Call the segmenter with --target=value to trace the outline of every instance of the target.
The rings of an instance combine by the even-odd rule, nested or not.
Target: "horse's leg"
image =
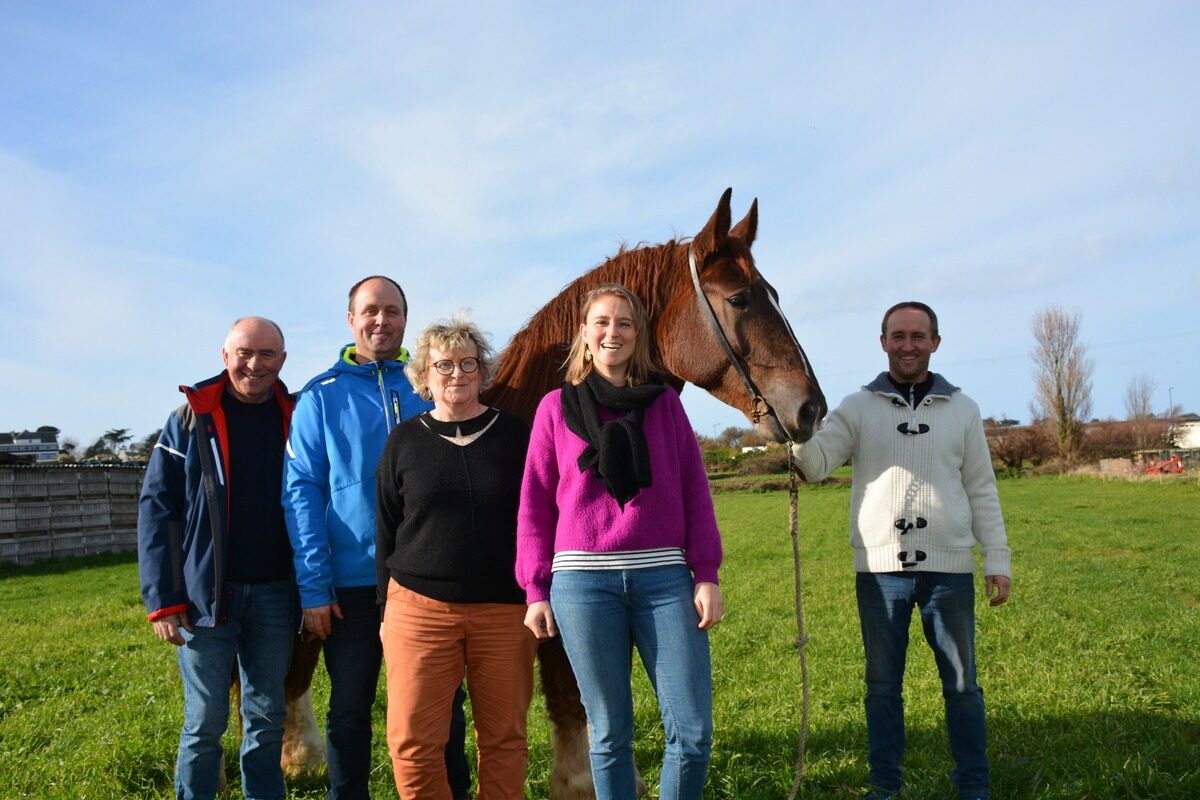
[[[541,644],[537,650],[542,688],[553,733],[553,768],[550,781],[549,793],[551,800],[594,800],[595,794],[590,772],[586,714],[581,703],[578,687],[560,638],[555,638]]]
[[[221,757],[218,763],[218,772],[217,795],[223,797],[227,796],[229,792],[225,766],[224,751],[222,747]]]
[[[239,669],[235,659],[232,669],[230,689],[230,698],[231,706],[235,711],[237,719],[237,731],[239,738],[242,732],[241,725],[241,689]],[[218,763],[217,788],[217,795],[223,797],[228,796],[229,790],[226,772],[225,757],[225,752],[222,745],[221,750],[221,757]]]
[[[324,742],[317,725],[311,698],[311,683],[321,652],[321,641],[314,636],[301,635],[295,640],[292,662],[285,680],[286,711],[281,766],[286,775],[292,776],[302,771],[314,769],[320,766],[325,760]]]
[[[590,771],[589,747],[586,714],[581,702],[577,682],[559,637],[540,644],[538,651],[541,681],[548,714],[553,730],[553,768],[550,781],[549,793],[551,800],[595,800],[595,793]],[[640,773],[637,777],[637,792],[640,797],[647,791]]]

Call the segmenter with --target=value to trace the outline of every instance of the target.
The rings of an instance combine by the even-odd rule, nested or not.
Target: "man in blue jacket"
[[[222,773],[221,737],[227,726],[232,669],[240,670],[243,729],[240,763],[245,798],[282,800],[286,794],[280,764],[285,709],[284,681],[291,659],[298,609],[291,550],[279,501],[284,447],[294,401],[278,377],[286,357],[282,332],[274,322],[252,316],[233,323],[221,350],[226,371],[191,387],[179,386],[187,401],[168,418],[150,458],[139,503],[138,544],[141,591],[156,636],[176,646],[185,700],[175,779],[176,798],[212,800]]]
[[[371,764],[371,716],[381,664],[380,611],[376,603],[375,540],[375,471],[390,430],[401,422],[433,407],[416,395],[402,369],[409,354],[401,347],[407,321],[407,302],[399,285],[390,278],[370,275],[350,288],[347,318],[355,343],[344,346],[334,366],[310,380],[300,395],[293,418],[284,467],[283,509],[293,549],[305,628],[323,640],[323,652],[331,687],[326,733],[330,800],[367,800]],[[447,754],[448,777],[456,797],[465,796],[470,782],[463,746],[465,726],[459,694]]]

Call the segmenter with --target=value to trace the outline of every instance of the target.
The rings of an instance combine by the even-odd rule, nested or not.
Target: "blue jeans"
[[[636,646],[657,696],[665,734],[665,750],[660,779],[660,800],[700,799],[710,758],[713,729],[711,667],[707,632],[698,628],[699,617],[693,605],[693,581],[689,570],[683,565],[630,570],[564,571],[554,573],[551,588],[551,607],[576,679],[589,723],[590,759],[597,800],[625,800],[636,797],[636,776],[633,757],[633,707],[631,683],[631,640]]]
[[[186,643],[178,648],[178,661],[184,692],[184,717],[176,766],[175,789],[178,800],[210,800],[215,796],[222,757],[221,738],[227,727],[231,681],[235,664],[240,672],[243,727],[240,756],[243,793],[247,800],[282,800],[286,794],[280,764],[285,711],[284,680],[290,664],[298,614],[298,593],[294,583],[289,581],[257,584],[229,584],[224,588],[222,621],[214,628],[200,627],[181,631]]]
[[[857,573],[856,590],[866,662],[866,714],[871,785],[893,793],[901,788],[900,765],[905,746],[902,689],[911,616],[914,605],[919,608],[925,637],[932,649],[941,681],[950,748],[956,764],[952,777],[960,797],[989,796],[989,773],[986,755],[986,728],[983,692],[976,682],[974,600],[973,575],[929,572],[895,573]]]
[[[376,586],[336,588],[336,595],[343,619],[332,618],[332,631],[324,642],[323,653],[331,687],[326,729],[327,764],[330,785],[326,800],[370,800],[369,783],[372,753],[372,712],[375,701],[382,658],[382,646],[380,638],[381,610],[376,601]],[[447,772],[452,791],[456,797],[466,793],[470,786],[470,774],[465,753],[466,722],[463,707],[465,695],[460,686],[455,695],[450,736],[446,749]]]

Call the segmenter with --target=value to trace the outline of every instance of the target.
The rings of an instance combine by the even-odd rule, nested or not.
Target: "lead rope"
[[[794,780],[787,800],[795,800],[804,775],[808,726],[810,706],[810,695],[806,647],[808,640],[804,624],[802,590],[802,576],[798,535],[798,471],[792,454],[791,441],[787,445],[789,469],[789,521],[793,555],[797,637],[795,641],[795,647],[799,655],[802,687],[802,706],[801,727],[797,749],[797,758]]]

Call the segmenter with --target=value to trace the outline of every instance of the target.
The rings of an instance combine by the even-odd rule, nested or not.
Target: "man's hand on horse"
[[[180,632],[180,627],[190,632],[192,628],[183,615],[175,614],[170,614],[154,620],[152,624],[155,635],[160,639],[176,646],[184,645],[184,639]]]
[[[694,587],[694,605],[700,618],[698,627],[703,630],[710,629],[722,620],[724,615],[724,603],[722,594],[718,585],[710,582],[701,582]]]
[[[304,629],[312,633],[322,640],[326,639],[331,632],[332,626],[332,618],[343,619],[339,603],[332,604],[303,609],[303,621]]]
[[[524,623],[534,634],[537,639],[542,640],[556,637],[558,633],[549,601],[538,601],[528,606]]]

